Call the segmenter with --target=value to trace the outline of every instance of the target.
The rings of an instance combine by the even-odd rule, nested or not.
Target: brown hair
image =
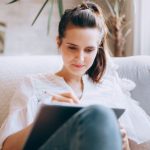
[[[106,41],[107,29],[103,15],[101,8],[96,4],[92,2],[85,2],[72,9],[69,9],[65,10],[64,14],[63,14],[59,23],[58,34],[59,32],[59,38],[61,39],[65,36],[65,32],[68,26],[71,25],[84,28],[86,27],[93,28],[98,28],[99,31],[101,36],[100,40],[102,39],[101,43],[100,43],[98,51],[94,61],[92,65],[86,72],[93,82],[98,83],[103,75],[105,71],[106,67],[106,56],[105,52],[104,47]]]

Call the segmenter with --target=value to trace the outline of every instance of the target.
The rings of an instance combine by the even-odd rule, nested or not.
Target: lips
[[[79,68],[81,68],[85,65],[79,64],[73,64],[74,67]]]

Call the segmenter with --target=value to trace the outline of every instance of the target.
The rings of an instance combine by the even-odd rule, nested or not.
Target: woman
[[[61,103],[92,105],[85,108],[77,113],[71,118],[51,137],[38,149],[42,150],[51,149],[81,150],[79,149],[106,150],[130,150],[129,146],[127,132],[131,138],[136,140],[135,131],[132,127],[132,119],[130,116],[129,100],[130,102],[131,98],[124,94],[127,90],[124,93],[120,84],[121,81],[116,74],[115,66],[107,69],[105,67],[110,65],[107,61],[106,52],[104,48],[107,30],[102,12],[100,7],[94,3],[90,2],[86,2],[72,9],[66,10],[61,19],[59,25],[59,34],[57,38],[57,44],[63,60],[63,66],[61,70],[54,74],[45,74],[37,75],[25,78],[24,82],[19,91],[17,90],[13,98],[8,117],[0,129],[0,140],[3,145],[3,149],[13,149],[17,150],[22,149],[24,143],[32,127],[32,123],[37,111],[41,104],[48,103],[46,104],[57,102]],[[127,131],[122,127],[118,128],[118,124],[114,115],[110,109],[103,106],[102,105],[109,107],[117,107],[126,109],[126,114],[120,121],[125,127]],[[150,127],[149,119],[146,115],[133,101],[130,104],[138,110],[142,112],[143,117],[147,123],[147,128]],[[141,139],[141,141],[150,137],[144,135]],[[137,134],[140,135],[140,130]],[[101,104],[99,105],[94,105],[92,104]],[[126,102],[125,99],[129,99]]]

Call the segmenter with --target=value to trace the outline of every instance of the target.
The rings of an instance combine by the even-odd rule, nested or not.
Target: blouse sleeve
[[[0,149],[2,149],[2,145],[4,141],[8,136],[13,134],[21,130],[31,123],[32,123],[33,119],[35,115],[37,103],[37,99],[34,93],[34,89],[32,85],[32,81],[30,77],[25,77],[22,83],[17,89],[14,95],[11,100],[10,105],[9,112],[7,117],[0,128]]]

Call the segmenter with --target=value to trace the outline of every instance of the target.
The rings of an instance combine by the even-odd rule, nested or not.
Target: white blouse
[[[84,87],[83,94],[80,100],[80,104],[83,105],[100,104],[109,107],[121,108],[125,108],[126,110],[125,112],[119,120],[126,130],[129,138],[137,142],[138,143],[142,143],[146,141],[150,140],[150,117],[145,113],[143,109],[139,107],[137,102],[130,97],[130,91],[136,86],[132,81],[125,79],[120,79],[115,69],[110,73],[106,73],[102,80],[100,84],[95,84],[89,79],[87,75],[82,76]],[[21,130],[34,121],[34,119],[41,104],[51,104],[51,95],[53,95],[69,91],[74,92],[72,88],[67,84],[63,78],[58,76],[54,74],[40,74],[26,77],[23,82],[17,90],[13,97],[11,101],[10,108],[8,116],[2,125],[0,129],[0,150],[4,140],[10,135],[20,130]]]

